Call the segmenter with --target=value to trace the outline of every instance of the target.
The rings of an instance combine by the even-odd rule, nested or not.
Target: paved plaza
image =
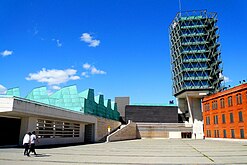
[[[31,155],[31,157],[23,156],[23,148],[0,148],[0,165],[33,165],[37,164],[41,165],[62,164],[112,164],[128,165],[131,164],[150,164],[154,165],[167,164],[247,164],[247,142],[220,141],[210,140],[198,140],[164,139],[144,139],[140,140],[125,141],[119,142],[103,143],[54,148],[44,149],[37,149],[38,156]]]

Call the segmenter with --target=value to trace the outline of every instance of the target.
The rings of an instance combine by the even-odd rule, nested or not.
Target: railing
[[[188,54],[201,53],[206,53],[210,51],[203,49],[205,50],[194,50],[186,51],[182,51],[183,54]]]
[[[185,77],[181,80],[207,80],[210,78],[207,76],[200,76],[196,77]]]
[[[193,26],[188,25],[186,26],[181,26],[181,29],[187,29],[192,28],[190,29],[195,28],[203,28],[207,26],[205,25],[191,25]]]
[[[206,44],[210,42],[205,41],[197,41],[195,42],[183,42],[182,45],[193,45]]]
[[[197,36],[207,35],[207,33],[191,33],[187,34],[183,34],[180,36],[184,37],[188,37]]]
[[[195,59],[184,59],[183,61],[184,63],[189,62],[206,62],[211,60],[207,58],[197,58]]]
[[[185,68],[181,70],[186,71],[199,71],[206,70],[210,70],[210,68],[206,67],[199,67],[197,68]]]

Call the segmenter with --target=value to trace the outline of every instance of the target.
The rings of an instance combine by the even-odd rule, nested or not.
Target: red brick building
[[[203,110],[204,129],[204,133],[205,137],[212,138],[228,138],[247,139],[247,83],[245,83],[240,85],[205,97],[202,102]]]

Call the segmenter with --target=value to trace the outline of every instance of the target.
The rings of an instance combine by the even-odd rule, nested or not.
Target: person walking
[[[35,150],[35,146],[36,140],[38,143],[37,137],[35,131],[33,131],[30,137],[30,142],[31,146],[30,144],[30,149],[28,153],[29,155],[31,151],[32,153],[33,151],[34,155],[38,155],[37,154]]]
[[[31,132],[29,132],[26,134],[25,135],[23,139],[23,145],[25,149],[24,150],[24,157],[25,155],[30,156],[28,151],[30,143],[31,137]]]

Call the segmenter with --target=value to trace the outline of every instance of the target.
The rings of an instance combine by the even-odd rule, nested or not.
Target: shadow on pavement
[[[44,154],[36,154],[38,155],[34,155],[32,156],[39,157],[50,157],[52,155]]]

